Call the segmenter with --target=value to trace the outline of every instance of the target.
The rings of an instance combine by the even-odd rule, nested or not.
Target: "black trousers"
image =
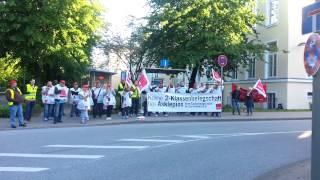
[[[140,103],[139,104],[139,99],[132,99],[132,100],[131,114],[133,114],[138,115],[139,111],[139,107]]]
[[[93,113],[93,117],[96,118],[98,116],[101,118],[103,114],[103,103],[98,103],[95,101],[94,100]]]
[[[111,117],[113,109],[113,107],[114,106],[110,105],[108,107],[107,105],[107,110],[106,111],[107,117]]]

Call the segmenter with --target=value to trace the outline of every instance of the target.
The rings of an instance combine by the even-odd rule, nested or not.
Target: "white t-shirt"
[[[55,104],[55,94],[54,92],[55,88],[54,86],[50,87],[46,86],[43,86],[42,89],[42,102],[45,104]]]
[[[59,100],[61,100],[65,102],[67,102],[68,98],[69,89],[65,86],[62,87],[59,83],[58,85],[54,86],[61,92],[58,94],[56,94],[55,98]]]
[[[124,91],[122,94],[122,108],[129,107],[133,106],[132,105],[132,97],[131,99],[132,92],[130,91]]]

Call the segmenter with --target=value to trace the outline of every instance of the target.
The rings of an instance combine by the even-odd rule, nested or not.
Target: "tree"
[[[106,37],[104,41],[102,41],[101,46],[104,50],[106,54],[112,53],[116,55],[121,62],[122,63],[126,64],[129,70],[132,75],[132,80],[136,80],[138,77],[138,73],[143,67],[147,66],[152,63],[145,58],[146,52],[145,42],[146,40],[144,29],[138,19],[134,17],[131,17],[132,19],[128,26],[132,31],[130,37],[122,37],[121,35],[114,33],[109,33]]]
[[[145,46],[147,47],[147,57],[154,60],[156,62],[165,57],[169,58],[172,66],[179,68],[184,68],[188,66],[193,68],[191,79],[191,84],[195,82],[196,73],[200,67],[210,65],[214,68],[218,67],[215,60],[219,55],[224,54],[228,56],[229,60],[229,64],[226,69],[226,72],[234,70],[240,66],[245,66],[250,62],[248,57],[253,56],[261,57],[264,52],[267,48],[263,43],[261,43],[255,30],[255,25],[263,21],[263,16],[257,14],[253,11],[255,4],[255,0],[160,0],[149,0],[152,12],[148,18],[148,23],[145,27],[145,32],[148,36]]]
[[[98,38],[96,31],[102,24],[100,16],[101,10],[97,4],[85,0],[5,0],[0,2],[0,57],[4,57],[7,54],[15,58],[20,58],[19,66],[26,69],[29,76],[33,76],[42,82],[49,79],[64,79],[68,80],[77,79],[86,71],[89,64],[89,57],[91,48],[95,45]]]

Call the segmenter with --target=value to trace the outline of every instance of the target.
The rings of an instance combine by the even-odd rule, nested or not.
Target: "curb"
[[[201,119],[195,120],[196,119],[184,120],[173,119],[159,120],[140,120],[120,121],[116,121],[110,122],[106,121],[105,123],[89,124],[81,125],[83,124],[61,124],[64,126],[50,124],[49,126],[41,126],[35,127],[19,128],[15,129],[7,128],[0,128],[0,131],[7,131],[22,130],[41,129],[62,128],[79,127],[83,127],[104,126],[120,125],[141,124],[155,124],[160,123],[158,124],[165,123],[205,123],[210,122],[214,123],[225,122],[246,122],[273,121],[289,121],[308,120],[312,120],[312,118],[310,117],[301,117],[297,118],[262,118],[242,119],[208,119],[210,118],[205,119]]]
[[[289,164],[283,166],[272,170],[261,175],[253,179],[256,180],[307,180],[311,179],[311,164],[310,159],[305,159],[307,160],[303,160],[299,161]]]

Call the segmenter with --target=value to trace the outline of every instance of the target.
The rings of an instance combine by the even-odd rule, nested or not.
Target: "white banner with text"
[[[221,91],[217,92],[208,94],[185,94],[167,93],[151,92],[147,94],[148,110],[150,112],[222,112],[222,98]]]

